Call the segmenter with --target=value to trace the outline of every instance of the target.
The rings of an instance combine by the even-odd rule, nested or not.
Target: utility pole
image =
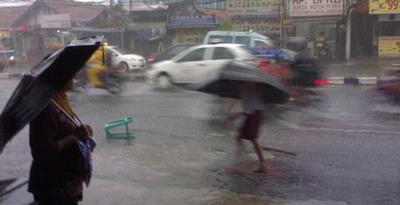
[[[284,0],[282,0],[282,2],[279,6],[279,16],[280,32],[280,43],[281,41],[280,45],[282,49],[284,46],[285,35],[284,20]]]
[[[347,1],[345,5],[343,9],[344,9],[347,11],[346,18],[346,60],[349,60],[351,57],[351,37],[352,23],[351,19],[354,8],[353,6],[356,5],[352,2],[354,1]]]

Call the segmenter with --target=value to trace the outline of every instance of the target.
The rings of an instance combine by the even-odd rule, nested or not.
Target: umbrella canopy
[[[262,90],[264,103],[272,103],[274,104],[283,103],[287,101],[289,97],[288,91],[286,87],[267,73],[257,68],[245,63],[234,61],[230,61],[216,72],[210,75],[211,78],[206,81],[206,82],[195,85],[190,86],[190,89],[192,89],[203,92],[217,95],[221,97],[236,98],[241,98],[241,92],[243,87],[246,86],[246,82],[256,83]]]
[[[24,75],[22,79],[13,93],[3,110],[0,117],[0,154],[6,143],[12,139],[20,130],[37,116],[50,102],[53,96],[66,85],[83,66],[94,52],[101,45],[102,37],[92,37],[83,39],[75,40],[45,58],[37,65],[33,68],[30,75]]]

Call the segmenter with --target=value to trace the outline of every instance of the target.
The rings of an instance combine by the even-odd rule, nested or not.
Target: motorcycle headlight
[[[9,59],[11,61],[15,60],[15,57],[14,56],[10,56]]]

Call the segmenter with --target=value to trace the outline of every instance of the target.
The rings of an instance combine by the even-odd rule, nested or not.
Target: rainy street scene
[[[5,0],[0,2],[0,205],[15,205],[239,205],[400,205],[400,1],[396,0]]]

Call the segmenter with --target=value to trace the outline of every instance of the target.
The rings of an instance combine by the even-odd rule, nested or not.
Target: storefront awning
[[[332,22],[336,22],[343,19],[343,16],[321,16],[317,17],[291,17],[290,20],[294,23],[305,23],[303,22],[312,23],[316,23],[321,22],[319,23]]]

